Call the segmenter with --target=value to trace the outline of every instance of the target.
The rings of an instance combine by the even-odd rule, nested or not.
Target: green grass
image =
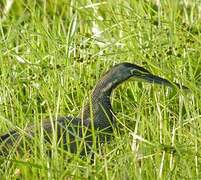
[[[89,156],[81,158],[78,154],[71,154],[62,150],[54,144],[50,147],[43,143],[41,132],[31,143],[32,154],[28,152],[26,147],[21,155],[11,152],[9,157],[0,157],[0,175],[1,179],[135,179],[201,179],[201,153],[200,149],[201,135],[200,123],[201,117],[201,95],[200,91],[201,81],[201,18],[199,13],[200,0],[194,1],[187,6],[176,0],[163,0],[159,9],[152,1],[138,0],[127,1],[119,0],[97,3],[85,0],[79,1],[74,0],[70,1],[27,1],[19,0],[14,2],[6,18],[0,25],[0,133],[6,132],[9,128],[17,128],[21,133],[28,124],[35,124],[40,131],[41,121],[46,118],[59,115],[70,114],[76,116],[86,101],[93,87],[103,73],[113,65],[117,63],[126,61],[141,65],[158,75],[185,85],[192,91],[186,94],[186,92],[143,83],[127,82],[121,86],[114,92],[112,100],[113,107],[117,117],[117,129],[112,143],[103,145],[101,154],[95,147],[95,160],[92,164]],[[52,149],[53,154],[52,159],[45,153],[48,148]],[[98,36],[94,34],[95,29],[101,32]],[[6,4],[4,0],[2,6]]]

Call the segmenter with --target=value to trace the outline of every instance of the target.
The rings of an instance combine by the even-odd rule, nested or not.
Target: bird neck
[[[112,92],[117,86],[117,85],[121,83],[122,81],[117,82],[116,80],[113,80],[113,76],[106,74],[99,82],[95,87],[92,92],[91,101],[90,99],[88,103],[85,107],[80,115],[80,118],[83,119],[84,123],[89,125],[91,123],[90,119],[93,118],[94,126],[97,130],[97,128],[102,129],[110,127],[114,122],[114,118],[111,104],[110,97],[112,93]],[[92,111],[94,113],[89,113]]]

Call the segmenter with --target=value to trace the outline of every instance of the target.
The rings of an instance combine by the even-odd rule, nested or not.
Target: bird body
[[[115,118],[110,99],[113,90],[120,84],[132,77],[139,79],[145,80],[151,83],[156,83],[171,86],[178,86],[176,83],[172,84],[167,80],[154,75],[142,67],[129,63],[121,63],[114,66],[107,72],[105,74],[96,85],[92,91],[91,97],[89,101],[84,108],[76,118],[69,116],[55,118],[56,132],[52,125],[51,121],[47,121],[43,122],[44,137],[47,141],[52,142],[50,137],[55,131],[57,134],[57,138],[65,148],[69,150],[74,153],[78,150],[78,145],[77,141],[81,141],[86,143],[87,148],[86,152],[81,152],[81,154],[85,154],[89,152],[93,144],[94,139],[94,135],[93,131],[99,132],[95,136],[95,140],[101,143],[104,142],[109,141],[112,134],[115,123]],[[20,131],[12,130],[0,136],[0,142],[1,144],[0,149],[3,149],[2,152],[5,153],[5,148],[13,145],[20,137]],[[28,135],[29,139],[36,135],[33,130],[33,126],[29,126],[25,131]]]

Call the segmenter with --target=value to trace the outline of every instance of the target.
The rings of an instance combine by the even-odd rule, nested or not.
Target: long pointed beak
[[[178,88],[187,90],[188,88],[184,86],[180,85],[177,83],[168,81],[167,79],[162,78],[158,76],[156,76],[150,73],[151,74],[147,73],[149,74],[143,74],[142,76],[138,77],[138,78],[150,83],[154,83],[167,86],[174,87],[178,87]]]

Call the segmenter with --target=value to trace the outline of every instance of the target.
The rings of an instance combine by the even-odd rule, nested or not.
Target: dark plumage
[[[47,141],[51,141],[51,133],[57,132],[57,137],[59,142],[67,149],[74,153],[78,151],[78,146],[79,142],[84,142],[87,148],[83,148],[80,153],[85,154],[89,152],[94,140],[97,142],[105,142],[110,140],[110,135],[112,135],[114,124],[115,126],[115,120],[110,100],[111,93],[118,85],[130,78],[133,77],[139,80],[139,79],[144,80],[151,83],[156,83],[171,86],[178,86],[176,83],[172,84],[167,80],[151,74],[151,73],[142,67],[129,63],[121,63],[112,67],[100,80],[93,89],[91,97],[91,102],[88,102],[77,118],[74,118],[70,116],[55,118],[56,130],[52,127],[51,121],[45,121],[43,124],[44,136]],[[0,136],[0,144],[1,142],[0,150],[2,154],[6,154],[9,148],[16,142],[20,139],[20,133],[15,130],[11,130],[11,131]],[[29,126],[25,131],[27,135],[25,135],[28,139],[34,136],[36,132],[33,132],[33,126]],[[92,132],[94,128],[96,134],[92,136]],[[92,116],[93,120],[90,120]],[[183,88],[187,88],[183,86]]]

